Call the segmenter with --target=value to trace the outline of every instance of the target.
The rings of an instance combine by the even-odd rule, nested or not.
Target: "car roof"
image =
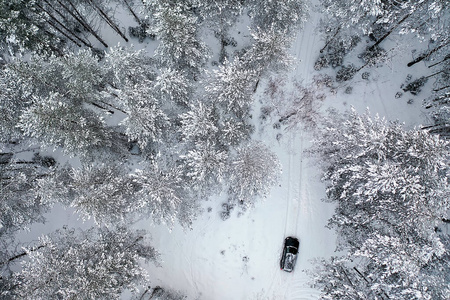
[[[293,237],[287,237],[285,240],[285,246],[292,246],[298,248],[299,246],[299,240],[297,238]]]

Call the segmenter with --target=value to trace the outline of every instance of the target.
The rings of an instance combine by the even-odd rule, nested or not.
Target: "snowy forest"
[[[447,0],[280,0],[0,0],[0,299],[256,299],[447,299],[450,294],[449,167],[450,110],[450,6]],[[308,168],[307,161],[318,174],[309,176],[308,188],[323,192],[309,208],[326,222],[309,234],[332,231],[332,238],[323,245],[331,255],[313,254],[313,262],[299,261],[296,272],[306,274],[308,293],[299,291],[295,296],[286,292],[279,268],[267,263],[265,256],[238,244],[240,232],[253,236],[251,249],[269,248],[275,265],[290,222],[304,222],[305,195],[292,182],[290,175]],[[238,271],[223,272],[253,289],[250,295],[234,287],[234,295],[216,291],[223,278],[203,282],[192,266],[189,275],[178,260],[171,262],[168,238],[182,251],[190,251],[185,237],[191,233],[197,243],[216,243],[215,235],[230,242],[197,263],[211,269],[239,265]],[[346,104],[351,97],[374,98],[365,88],[374,82],[377,75],[383,79],[377,82],[378,94],[391,89],[382,85],[401,81],[391,99],[373,100],[391,113],[390,103],[402,103],[407,110],[396,109],[396,119]],[[286,220],[283,230],[263,231],[264,223],[275,219],[277,208]],[[301,158],[293,162],[283,147],[288,144]],[[218,230],[210,234],[206,227],[231,228],[222,238]],[[264,205],[289,197],[283,208],[275,203],[264,213]],[[410,110],[422,118],[404,125]],[[315,37],[314,52],[302,41]],[[344,99],[344,109],[329,99]],[[76,221],[55,221],[67,214]],[[300,235],[300,256],[307,238]],[[269,279],[258,281],[258,272],[268,274]],[[194,261],[201,250],[195,250],[187,263]],[[301,136],[301,147],[293,146],[295,137]],[[394,70],[403,78],[389,78]],[[319,209],[323,206],[332,211],[329,215]],[[298,76],[303,67],[307,76]]]

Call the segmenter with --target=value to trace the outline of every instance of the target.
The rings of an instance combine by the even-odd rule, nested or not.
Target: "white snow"
[[[152,237],[153,246],[161,252],[161,266],[148,265],[152,288],[157,285],[178,290],[187,295],[189,299],[222,300],[251,299],[317,299],[320,292],[308,286],[309,278],[304,271],[310,269],[314,258],[332,256],[335,250],[336,238],[334,232],[324,227],[333,212],[333,205],[322,201],[325,196],[325,184],[320,181],[320,169],[314,160],[304,155],[303,150],[308,148],[313,134],[303,130],[291,131],[273,129],[270,121],[261,126],[258,122],[259,103],[256,99],[254,113],[255,125],[259,126],[253,138],[261,140],[278,156],[282,166],[282,174],[279,186],[274,187],[269,197],[258,202],[254,208],[239,216],[236,208],[228,220],[224,221],[220,218],[221,204],[226,201],[226,195],[221,195],[203,205],[205,211],[194,224],[192,231],[185,231],[177,224],[170,232],[165,225],[150,225],[150,221],[141,221],[136,226],[148,229]],[[348,109],[352,105],[361,113],[369,106],[371,112],[392,120],[398,119],[409,127],[417,126],[425,121],[419,97],[411,104],[406,103],[410,94],[395,100],[395,94],[406,77],[405,71],[406,65],[412,54],[399,51],[382,68],[370,68],[371,75],[368,81],[362,79],[359,72],[352,81],[344,84],[353,86],[353,92],[349,95],[344,93],[345,88],[340,88],[336,95],[328,94],[322,108],[334,107],[340,110]],[[298,58],[288,76],[309,84],[315,72],[313,66],[323,42],[315,30],[319,17],[318,12],[311,12],[311,18],[299,33],[292,47],[292,53]],[[72,212],[57,205],[49,215],[50,224],[34,226],[28,236],[35,236],[39,233],[50,232],[64,224],[76,227],[83,226]],[[293,235],[300,240],[299,256],[294,272],[287,273],[280,270],[279,263],[284,237]],[[265,85],[261,83],[255,98],[261,97]],[[423,65],[418,64],[410,70],[411,74]],[[276,139],[276,134],[282,134],[281,140]],[[108,39],[110,46],[115,44]],[[144,44],[135,47],[143,48]]]

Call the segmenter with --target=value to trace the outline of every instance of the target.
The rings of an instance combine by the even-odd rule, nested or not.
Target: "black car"
[[[281,270],[283,270],[287,272],[292,272],[294,268],[296,262],[299,246],[299,241],[297,238],[291,237],[287,237],[284,242],[283,253],[280,262],[280,266]]]

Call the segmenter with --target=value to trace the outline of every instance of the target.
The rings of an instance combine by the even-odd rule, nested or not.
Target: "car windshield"
[[[287,247],[287,252],[289,253],[296,254],[298,250],[297,249],[297,248],[290,246]]]

